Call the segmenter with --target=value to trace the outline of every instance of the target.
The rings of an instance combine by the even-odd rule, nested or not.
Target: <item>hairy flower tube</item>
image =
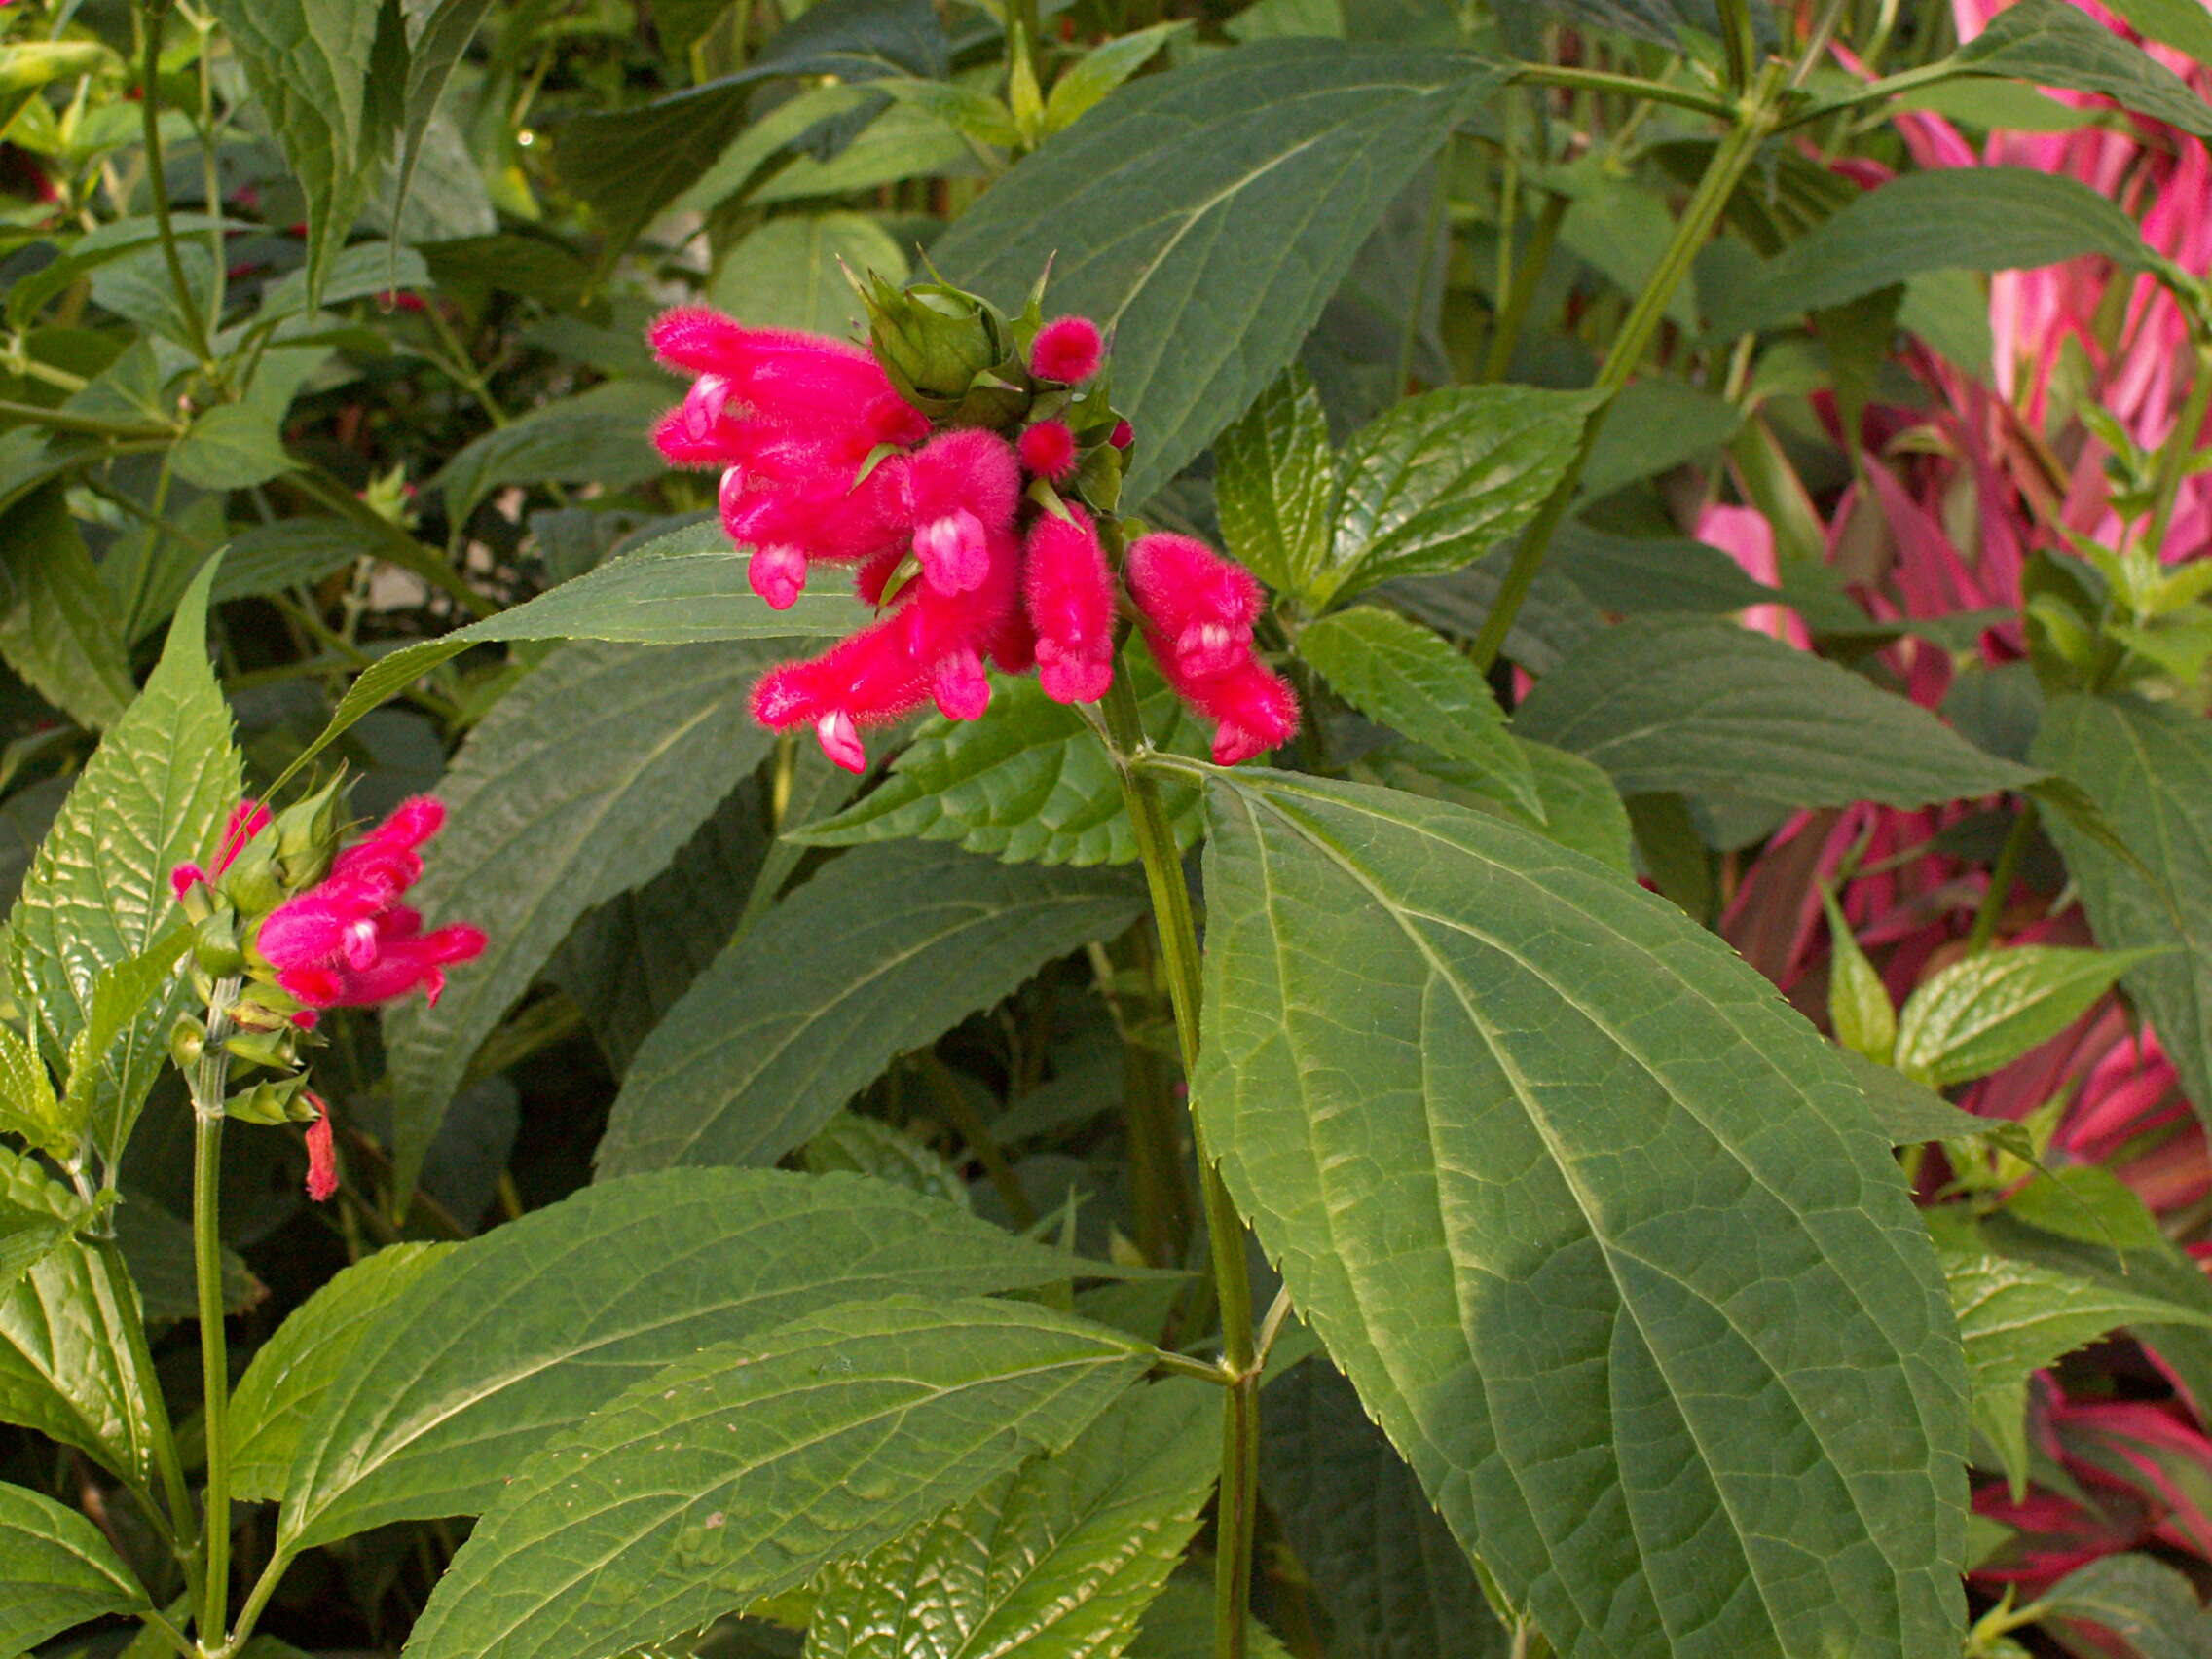
[[[1132,428],[1110,405],[1101,331],[1085,317],[1042,318],[1036,295],[1018,320],[940,283],[902,292],[873,281],[860,290],[870,316],[870,346],[743,325],[703,308],[679,308],[655,322],[650,341],[663,359],[696,379],[655,436],[673,463],[721,469],[718,500],[725,533],[750,553],[749,583],[774,608],[793,605],[820,562],[851,567],[854,591],[878,619],[817,656],[772,668],[754,688],[755,718],[779,732],[810,726],[832,763],[859,773],[868,764],[862,733],[933,703],[945,719],[977,719],[991,701],[986,664],[1012,674],[1036,666],[1045,694],[1064,704],[1094,702],[1110,689],[1124,597],[1110,553],[1128,532],[1112,518]],[[1190,537],[1154,535],[1139,538],[1124,569],[1128,596],[1171,685],[1217,724],[1215,758],[1243,759],[1274,747],[1298,726],[1291,688],[1257,660],[1251,633],[1265,595],[1244,571]]]

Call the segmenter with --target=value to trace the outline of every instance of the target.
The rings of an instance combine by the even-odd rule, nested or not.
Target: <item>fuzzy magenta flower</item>
[[[1035,650],[1041,685],[1049,697],[1063,704],[1092,702],[1103,696],[1111,684],[1116,604],[1113,578],[1090,518],[1071,504],[1066,519],[1047,513],[1035,522],[1027,538],[1023,592],[1026,612],[1036,634]]]
[[[1251,631],[1264,604],[1263,590],[1249,572],[1193,537],[1158,532],[1140,538],[1128,550],[1124,572],[1142,619],[1147,644],[1170,685],[1187,704],[1217,723],[1211,752],[1217,764],[1233,765],[1274,748],[1294,734],[1299,724],[1299,705],[1288,683],[1257,659]]]
[[[1021,464],[1030,474],[1057,483],[1073,474],[1078,459],[1078,445],[1073,433],[1063,421],[1046,420],[1031,425],[1022,432],[1017,445]]]
[[[1044,326],[1031,348],[1030,372],[1039,379],[1072,385],[1087,379],[1095,372],[1102,358],[1103,343],[1098,327],[1087,317],[1063,316]]]
[[[926,583],[939,594],[953,595],[980,589],[990,572],[989,537],[1010,532],[1020,497],[1019,468],[1013,451],[1004,439],[982,428],[961,428],[940,435],[915,456],[904,470],[905,520],[912,527],[912,547]]]
[[[424,933],[420,913],[397,901],[422,872],[419,848],[442,828],[444,808],[434,797],[419,796],[405,801],[363,840],[340,853],[323,880],[280,904],[259,925],[253,949],[274,970],[276,985],[313,1011],[337,1006],[367,1006],[397,999],[420,986],[433,1005],[443,989],[445,969],[480,955],[487,938],[475,927],[457,923]]]

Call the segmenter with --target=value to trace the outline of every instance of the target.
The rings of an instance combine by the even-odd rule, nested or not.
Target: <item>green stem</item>
[[[2038,821],[2038,808],[2033,801],[2026,801],[2012,823],[1991,871],[1988,887],[1976,910],[1965,947],[1967,956],[1978,954],[1991,943]]]
[[[1209,1271],[1222,1317],[1224,1366],[1235,1378],[1225,1418],[1217,1521],[1215,1659],[1246,1659],[1253,1544],[1257,1514],[1258,1371],[1251,1293],[1241,1222],[1205,1142],[1202,1126],[1194,1118],[1203,1210],[1209,1241]],[[1185,876],[1155,776],[1139,764],[1149,749],[1124,657],[1102,706],[1130,821],[1145,872],[1161,942],[1186,1080],[1195,1076],[1198,1052],[1200,983],[1198,938]]]
[[[158,239],[192,350],[212,381],[222,382],[209,342],[205,319],[184,270],[169,210],[163,145],[160,133],[161,102],[159,92],[160,54],[166,11],[163,6],[149,5],[139,10],[140,26],[144,36],[141,98],[142,128],[148,189],[157,224]],[[219,203],[209,205],[210,214],[219,213]]]
[[[149,1606],[139,1609],[136,1616],[150,1629],[156,1632],[184,1659],[200,1659],[199,1652],[183,1632],[163,1613]]]
[[[1512,83],[1559,87],[1573,90],[1623,94],[1636,100],[1665,103],[1720,118],[1731,118],[1736,111],[1728,99],[1707,91],[1597,70],[1547,64],[1517,64],[1511,77]]]
[[[0,399],[0,417],[53,429],[90,436],[126,440],[139,440],[151,444],[172,444],[182,433],[182,428],[144,423],[124,423],[84,416],[62,409]]]
[[[1497,657],[1520,608],[1539,572],[1556,531],[1571,505],[1582,473],[1618,393],[1638,367],[1675,293],[1712,231],[1740,179],[1774,128],[1776,93],[1786,70],[1779,61],[1771,61],[1736,115],[1736,125],[1716,148],[1657,266],[1627,315],[1593,387],[1602,399],[1588,417],[1575,457],[1520,539],[1500,590],[1469,653],[1478,669],[1487,673]]]
[[[222,1641],[228,1614],[230,1476],[228,1416],[229,1383],[219,1224],[220,1157],[228,1065],[222,1043],[232,1030],[231,1006],[240,991],[240,980],[234,977],[218,982],[210,1003],[203,1050],[191,1081],[195,1126],[192,1224],[202,1355],[205,1481],[203,1498],[202,1540],[203,1584],[198,1627],[203,1644]]]
[[[280,1544],[276,1549],[240,1607],[237,1626],[215,1659],[227,1659],[239,1652],[251,1635],[265,1606],[279,1583],[292,1559],[288,1550]]]
[[[1536,289],[1548,268],[1555,243],[1569,203],[1566,196],[1551,193],[1540,209],[1527,248],[1502,302],[1488,350],[1482,377],[1486,383],[1498,381],[1506,372]]]

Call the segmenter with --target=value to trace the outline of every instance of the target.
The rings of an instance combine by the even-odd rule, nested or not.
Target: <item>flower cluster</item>
[[[1299,710],[1288,685],[1258,659],[1251,634],[1264,598],[1249,574],[1189,537],[1145,534],[1128,546],[1118,582],[1111,551],[1125,541],[1124,522],[1112,518],[1132,429],[1108,401],[1101,332],[1082,316],[1043,321],[1036,301],[1013,323],[977,298],[937,283],[899,293],[878,283],[861,292],[871,318],[870,347],[791,331],[750,328],[706,308],[678,308],[656,321],[650,340],[663,360],[694,377],[689,392],[655,431],[663,455],[679,465],[719,468],[720,521],[734,543],[751,548],[749,582],[771,608],[789,608],[824,564],[850,569],[856,593],[878,618],[817,657],[772,668],[755,688],[754,715],[773,730],[811,726],[831,761],[856,773],[867,766],[862,729],[897,719],[931,701],[947,719],[977,719],[991,700],[986,664],[1011,674],[1036,668],[1046,695],[1065,704],[1095,702],[1110,689],[1124,592],[1169,684],[1218,725],[1214,757],[1227,764],[1267,752],[1296,731]]]
[[[480,929],[458,923],[424,931],[421,914],[400,900],[422,873],[421,848],[443,827],[444,807],[430,796],[408,798],[365,837],[339,851],[339,785],[335,780],[320,792],[275,816],[256,800],[241,801],[229,817],[212,871],[190,862],[174,867],[170,884],[194,928],[192,965],[196,987],[209,1011],[208,1022],[187,1015],[171,1034],[171,1052],[181,1066],[195,1067],[215,1042],[231,1063],[270,1072],[224,1102],[225,1115],[255,1123],[308,1124],[309,1194],[319,1200],[335,1190],[335,1152],[327,1106],[305,1086],[298,1050],[328,1008],[386,1004],[420,988],[432,1004],[443,988],[445,969],[478,956],[487,940]]]

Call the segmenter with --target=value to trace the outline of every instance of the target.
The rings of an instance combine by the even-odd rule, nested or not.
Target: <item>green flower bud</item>
[[[316,883],[327,873],[345,825],[344,773],[335,774],[321,789],[277,814],[263,838],[274,842],[279,879],[294,893]]]
[[[241,1030],[225,1039],[223,1045],[224,1051],[240,1061],[277,1070],[289,1070],[297,1063],[296,1032],[287,1025],[272,1030]]]
[[[168,1053],[180,1070],[190,1071],[197,1066],[203,1052],[206,1034],[204,1025],[194,1015],[181,1015],[172,1027],[168,1042]]]
[[[217,907],[208,907],[194,929],[193,955],[196,967],[210,977],[218,978],[242,973],[246,966],[246,958],[237,931],[237,913],[227,903]]]
[[[982,299],[940,281],[899,290],[871,272],[856,288],[868,316],[873,352],[902,395],[937,420],[951,415],[963,402],[977,377],[1010,360],[1019,369],[1001,319]]]
[[[305,1074],[260,1081],[231,1096],[226,1102],[226,1115],[242,1122],[274,1126],[290,1122],[303,1123],[313,1122],[319,1115],[304,1097]]]

